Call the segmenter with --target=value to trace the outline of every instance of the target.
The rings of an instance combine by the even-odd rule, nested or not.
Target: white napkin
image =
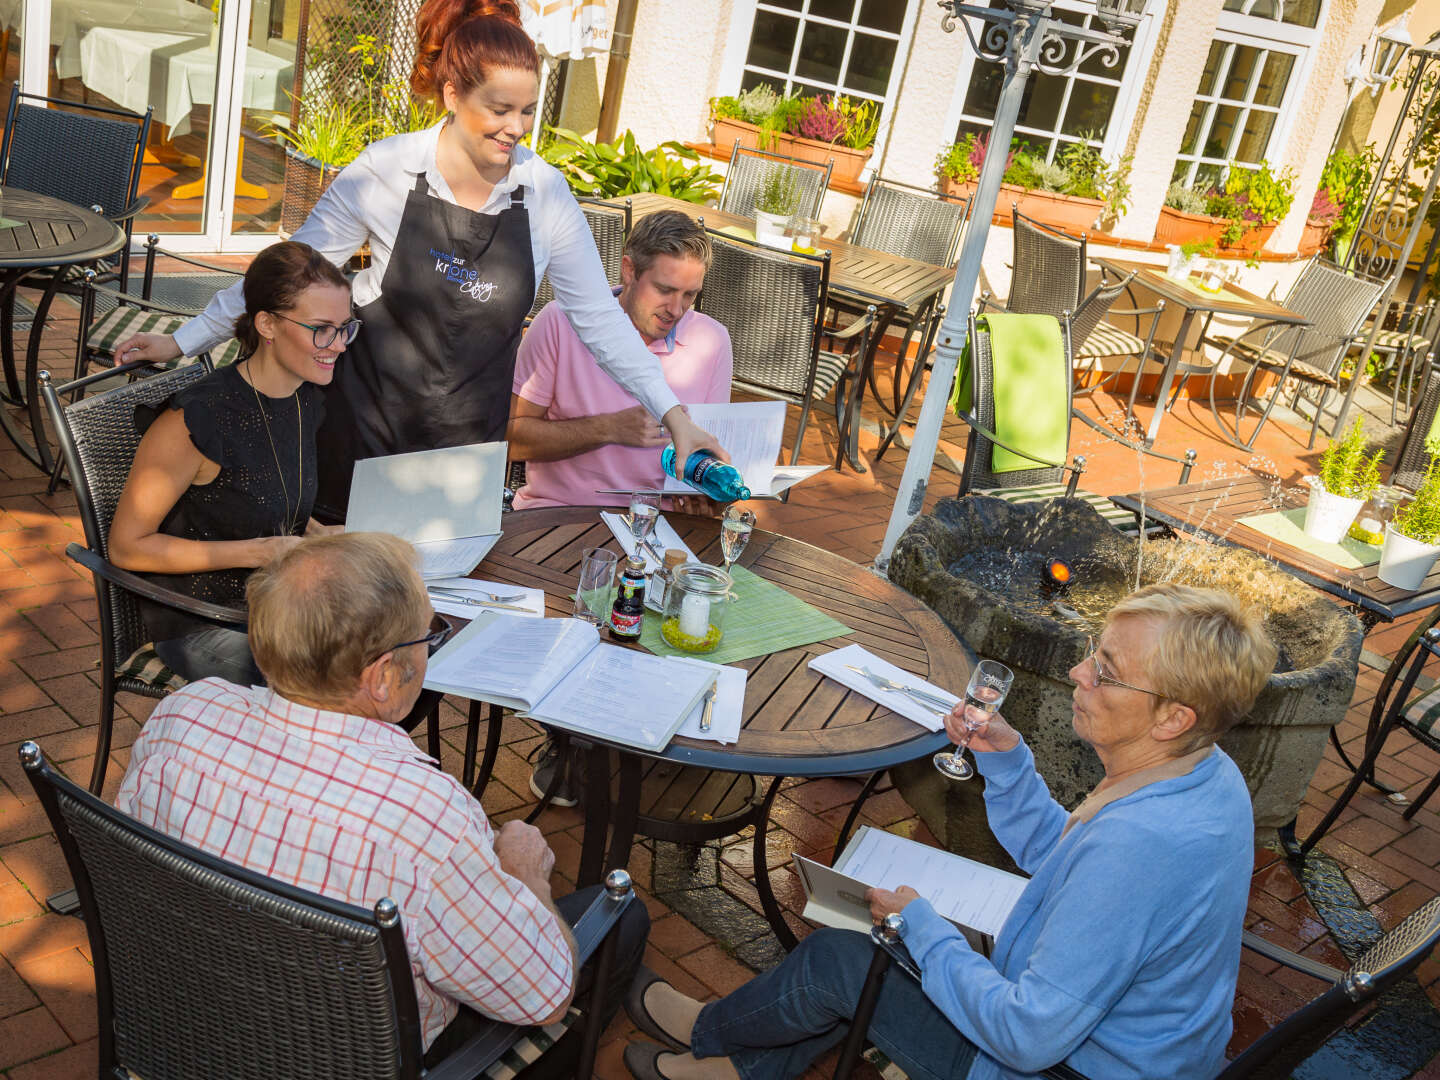
[[[690,657],[672,657],[680,662],[699,665],[714,671],[717,676],[717,691],[712,713],[710,731],[702,732],[699,726],[704,707],[703,697],[676,732],[680,736],[732,745],[738,740],[743,718],[743,706],[747,673],[745,668],[718,665]]]
[[[861,673],[849,670],[846,665],[866,668],[879,675],[957,704],[962,700],[948,691],[886,661],[856,643],[816,658],[807,665],[812,669],[865,696],[932,731],[941,731],[944,726],[943,714],[898,691],[885,690],[875,686]]]
[[[523,592],[524,598],[505,602],[508,607],[485,607],[451,600],[434,593],[429,594],[432,606],[438,612],[472,620],[478,613],[487,612],[544,617],[544,589],[460,577],[426,580],[427,587],[438,587],[473,596],[479,601],[489,600],[488,594],[499,596],[513,596]],[[524,607],[524,612],[506,610],[510,606]]]
[[[694,563],[699,561],[662,514],[657,520],[649,538],[649,543],[662,557],[666,550],[676,548],[685,550],[688,562]],[[636,542],[630,529],[624,520],[625,512],[602,512],[600,516],[624,549],[627,557],[635,552]],[[641,548],[645,561],[645,572],[650,573],[662,565]]]

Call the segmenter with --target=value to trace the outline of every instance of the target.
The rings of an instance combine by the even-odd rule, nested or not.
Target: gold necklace
[[[285,516],[281,523],[282,535],[294,535],[299,524],[299,512],[303,498],[303,416],[298,395],[299,386],[294,393],[297,411],[298,444],[297,449],[297,496],[293,515],[291,511],[287,486],[263,403],[249,371],[250,358],[245,358],[246,371],[242,375],[254,394],[272,453],[272,457],[281,484],[285,510]]]

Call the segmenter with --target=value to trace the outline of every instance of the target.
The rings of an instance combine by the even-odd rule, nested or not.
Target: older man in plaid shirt
[[[537,828],[512,820],[494,833],[480,805],[456,779],[437,769],[397,725],[418,699],[429,656],[447,631],[430,631],[433,614],[409,544],[386,534],[360,533],[308,539],[251,577],[247,591],[252,652],[270,687],[242,687],[212,678],[190,684],[159,704],[136,741],[117,800],[117,808],[174,837],[277,879],[367,908],[388,895],[401,907],[429,1058],[439,1058],[485,1016],[525,1026],[559,1022],[577,991],[576,953],[569,929],[600,887],[552,900],[549,880],[555,857]],[[640,961],[649,922],[643,905],[632,904],[620,925],[614,991],[604,996],[617,1006]],[[563,1055],[546,1055],[532,1067],[538,1075],[562,1068]]]

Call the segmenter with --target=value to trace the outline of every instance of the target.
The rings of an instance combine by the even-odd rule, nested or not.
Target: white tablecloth
[[[173,32],[208,35],[213,16],[207,8],[186,0],[52,0],[50,42],[57,50],[55,65],[57,77],[63,79],[80,77],[81,73],[80,41],[89,31],[98,26],[119,26],[142,30],[165,30]],[[20,28],[23,0],[0,0],[0,26]]]
[[[86,86],[126,108],[140,113],[153,104],[155,120],[170,126],[172,137],[188,132],[190,111],[197,104],[212,104],[214,100],[216,53],[208,36],[107,26],[97,26],[84,35],[80,44],[80,74]],[[293,80],[293,62],[247,46],[243,79],[243,104],[244,108],[287,113],[290,107],[289,93]]]

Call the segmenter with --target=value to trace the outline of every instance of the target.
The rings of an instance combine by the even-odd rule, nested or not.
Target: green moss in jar
[[[671,646],[686,652],[699,653],[711,652],[716,648],[721,638],[721,630],[711,622],[704,637],[695,637],[684,633],[681,629],[678,617],[673,616],[663,620],[661,626],[661,636]]]

